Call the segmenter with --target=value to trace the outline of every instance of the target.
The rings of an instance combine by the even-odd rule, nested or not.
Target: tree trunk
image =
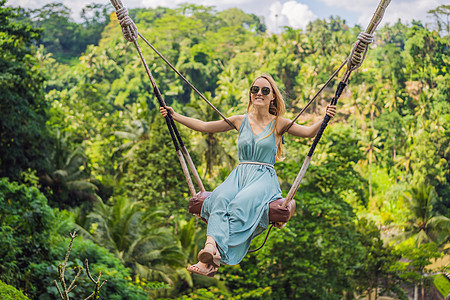
[[[371,108],[370,115],[371,126],[374,131],[374,109],[376,109],[372,106]]]
[[[414,287],[414,300],[418,300],[418,286],[417,283]]]
[[[368,168],[369,176],[368,181],[369,179],[369,203],[372,203],[370,202],[372,199],[372,176],[371,172],[372,162],[372,152],[370,152],[369,155],[369,163]],[[369,150],[372,151],[372,150],[373,149]]]
[[[396,156],[396,145],[395,140],[396,142],[395,135],[393,135],[393,159],[395,162]]]

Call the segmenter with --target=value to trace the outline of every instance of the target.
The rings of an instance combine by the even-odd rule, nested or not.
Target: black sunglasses
[[[259,92],[260,88],[259,86],[253,86],[250,88],[250,92],[253,94],[257,94]],[[263,95],[268,95],[270,92],[271,91],[269,87],[263,87],[262,86],[261,91]]]

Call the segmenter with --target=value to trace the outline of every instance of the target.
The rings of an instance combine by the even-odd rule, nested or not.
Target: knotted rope
[[[384,15],[385,11],[391,0],[381,0],[365,32],[361,32],[358,37],[347,60],[347,68],[343,78],[341,82],[347,83],[349,77],[351,72],[359,68],[363,62],[365,58],[366,54],[368,50],[368,46],[374,41],[374,37],[373,33],[381,21]]]
[[[129,17],[127,8],[123,6],[121,0],[111,0],[112,5],[113,5],[116,10],[116,15],[120,23],[124,37],[127,41],[134,42],[137,40],[139,33],[138,35],[138,30],[135,24],[131,18]]]
[[[360,33],[354,45],[350,54],[346,60],[347,68],[341,81],[336,90],[335,95],[332,99],[330,104],[335,106],[343,91],[346,86],[351,73],[355,70],[360,67],[365,58],[369,46],[373,41],[373,33],[380,22],[384,14],[386,8],[389,4],[391,0],[381,0],[365,32]],[[295,195],[310,163],[312,156],[319,141],[324,131],[328,124],[330,117],[326,115],[317,134],[316,135],[312,145],[296,178],[282,205],[286,207]],[[293,123],[292,122],[286,130],[287,131]],[[338,70],[346,63],[344,62]],[[337,73],[336,71],[332,77]]]
[[[365,32],[361,32],[357,38],[357,40],[354,44],[351,52],[347,61],[347,70],[352,71],[353,71],[359,68],[364,60],[366,56],[368,50],[368,46],[374,41],[374,37],[373,34],[370,34]]]
[[[128,14],[128,10],[122,4],[121,0],[110,0],[116,10],[116,14],[121,26],[123,35],[126,40],[132,42],[135,46],[152,85],[154,93],[161,107],[165,107],[166,105],[161,93],[140,49],[137,40],[140,35],[135,24]],[[183,142],[172,116],[169,112],[165,119],[178,157],[190,191],[192,196],[196,196],[196,191],[189,173],[188,164],[201,191],[204,191],[204,187],[201,181],[201,179]],[[184,156],[188,162],[187,166]]]
[[[289,130],[296,121],[316,98],[321,94],[324,89],[345,65],[347,65],[347,67],[342,81],[346,83],[351,73],[351,72],[359,68],[365,59],[369,44],[373,43],[374,39],[373,33],[381,21],[384,15],[385,11],[391,0],[381,0],[381,1],[370,22],[368,27],[365,32],[361,32],[353,46],[352,50],[350,54],[347,58],[339,67],[329,78],[327,81],[320,89],[308,102],[304,107],[296,116],[286,128],[280,133],[283,134]]]
[[[351,72],[359,68],[363,62],[366,56],[368,50],[368,46],[374,41],[374,35],[365,32],[361,32],[357,38],[357,40],[354,44],[352,50],[350,54],[347,58],[335,72],[331,75],[327,81],[319,90],[308,102],[303,108],[291,122],[288,126],[282,133],[283,134],[288,131],[291,127],[309,106],[321,93],[324,89],[338,73],[345,65],[347,65],[346,74],[349,74],[346,76],[347,80]]]
[[[231,128],[238,129],[204,96],[177,70],[139,33],[137,28],[135,24],[128,14],[128,10],[122,4],[121,0],[110,0],[110,1],[116,10],[116,15],[120,23],[122,29],[123,35],[126,40],[134,43],[142,60],[148,74],[152,83],[153,87],[155,87],[154,81],[147,66],[137,42],[138,37],[140,37],[162,58],[180,77],[182,79],[212,108],[223,118],[225,122],[229,124]]]

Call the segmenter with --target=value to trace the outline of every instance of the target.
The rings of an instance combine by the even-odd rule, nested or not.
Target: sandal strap
[[[198,263],[195,264],[188,267],[189,268],[193,268],[193,267],[197,268],[198,272],[206,274],[209,272],[213,271],[217,271],[218,269],[219,268],[213,265],[207,265],[209,266],[202,270],[202,268],[200,268]]]

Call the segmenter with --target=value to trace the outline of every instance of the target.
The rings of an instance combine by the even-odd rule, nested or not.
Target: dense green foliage
[[[362,67],[354,73],[338,104],[338,112],[318,145],[311,164],[296,196],[297,212],[286,227],[275,232],[261,251],[246,256],[238,266],[222,266],[214,279],[189,274],[184,267],[193,262],[204,241],[205,225],[186,213],[189,192],[150,84],[133,45],[124,40],[119,23],[108,7],[93,4],[85,8],[82,25],[69,20],[69,10],[61,4],[49,4],[38,10],[17,9],[20,16],[1,2],[0,13],[1,74],[0,99],[0,280],[23,291],[30,298],[50,299],[58,296],[53,280],[57,278],[57,266],[64,258],[68,243],[68,232],[76,229],[82,237],[75,239],[69,262],[69,268],[79,265],[88,257],[92,273],[108,280],[100,292],[103,299],[192,298],[279,299],[349,299],[375,291],[404,300],[406,288],[416,285],[426,288],[431,282],[424,274],[433,259],[440,257],[450,238],[450,168],[449,37],[418,22],[408,25],[398,22],[379,29]],[[217,12],[213,8],[195,5],[182,5],[178,8],[134,9],[129,13],[144,36],[226,115],[246,113],[249,84],[262,72],[271,72],[286,96],[287,118],[292,118],[347,56],[361,28],[349,26],[338,17],[314,21],[304,30],[286,29],[279,35],[270,34],[258,17],[233,9]],[[222,182],[237,162],[236,132],[213,134],[196,133],[178,126],[208,190]],[[219,118],[182,80],[139,40],[148,64],[167,103],[187,115],[209,121]],[[312,141],[286,136],[285,159],[275,165],[282,189],[286,193],[297,174]],[[319,119],[337,84],[336,79],[298,122],[306,125]],[[92,292],[92,284],[82,275],[70,297],[81,298]],[[439,21],[446,10],[437,9],[432,13]],[[258,245],[265,237],[259,236],[253,244]]]
[[[435,275],[433,278],[433,282],[438,290],[441,294],[441,295],[446,296],[449,294],[450,294],[450,283],[448,279],[442,274],[438,275]]]
[[[179,209],[186,211],[185,205],[189,190],[185,183],[184,175],[179,165],[179,161],[173,147],[170,135],[161,135],[160,132],[164,132],[167,128],[163,118],[159,118],[154,121],[147,139],[140,142],[133,153],[133,160],[129,163],[127,171],[123,178],[123,186],[127,197],[144,202],[151,206],[166,206],[168,212],[174,212]],[[177,189],[171,189],[175,186],[180,187]]]
[[[71,216],[67,213],[62,213],[48,206],[46,198],[36,188],[9,182],[6,178],[0,180],[0,226],[2,233],[0,237],[0,255],[1,279],[5,282],[19,288],[32,298],[40,296],[44,299],[56,298],[58,294],[53,282],[57,277],[57,266],[65,257],[69,239],[63,236],[64,232],[70,231],[74,226]],[[76,265],[82,265],[83,259],[88,259],[91,266],[91,272],[95,275],[102,271],[102,278],[108,280],[108,284],[103,288],[101,293],[102,297],[109,299],[139,299],[145,299],[145,293],[131,284],[129,270],[124,267],[119,259],[105,249],[96,245],[91,241],[83,241],[77,240],[72,250],[68,269]],[[77,281],[79,288],[72,294],[87,297],[92,291],[92,284],[85,275],[83,278]],[[68,278],[73,278],[74,274],[69,274]]]
[[[16,19],[29,24],[36,28],[42,28],[44,33],[38,40],[36,44],[44,46],[47,52],[54,54],[58,61],[67,61],[69,62],[86,50],[88,45],[98,44],[103,30],[109,21],[109,15],[113,8],[109,5],[94,4],[96,3],[86,5],[82,10],[81,15],[82,23],[76,23],[70,19],[71,10],[62,3],[55,2],[44,5],[41,9],[30,9],[18,8]]]
[[[49,140],[45,124],[47,116],[48,107],[43,94],[42,85],[44,79],[37,65],[37,59],[33,55],[31,44],[38,39],[40,30],[34,29],[30,26],[13,22],[14,15],[11,8],[2,8],[0,12],[0,31],[1,35],[0,42],[1,47],[0,62],[0,117],[0,177],[8,176],[17,180],[22,172],[28,170],[45,171],[48,166],[47,156],[50,152]],[[4,7],[5,1],[1,0],[0,5]]]
[[[0,282],[0,295],[1,299],[8,300],[25,300],[30,299],[23,295],[24,294],[20,291],[19,291],[13,287],[6,284],[1,281]]]

